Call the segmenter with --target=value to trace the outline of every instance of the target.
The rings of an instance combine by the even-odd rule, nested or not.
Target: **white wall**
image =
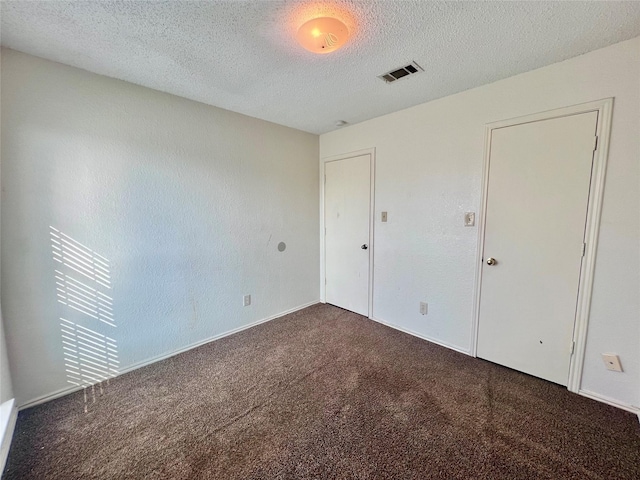
[[[0,405],[14,398],[10,371],[9,366],[7,350],[4,331],[4,322],[2,316],[2,309],[0,306]],[[0,441],[2,438],[2,425],[4,425],[4,419],[0,419]],[[1,244],[1,224],[0,226],[0,246]],[[0,161],[0,180],[1,178],[1,159]],[[0,154],[1,152],[1,137],[0,139]],[[1,197],[0,199],[0,209],[1,207]],[[0,69],[0,78],[1,76],[1,67]],[[0,79],[0,86],[1,84],[1,77]]]
[[[1,312],[0,313],[0,475],[2,474],[6,462],[17,417],[17,411],[15,407],[15,400],[13,395],[13,391],[4,334],[4,330]]]
[[[6,401],[13,399],[13,390],[10,373],[4,331],[4,322],[0,311],[0,404],[2,404]]]
[[[318,140],[316,136],[5,49],[2,56],[2,297],[7,340],[18,405],[67,388],[58,317],[62,315],[116,338],[121,369],[319,299]],[[49,227],[54,226],[110,260],[117,328],[111,330],[57,303]],[[242,307],[242,294],[252,294],[252,306]],[[287,250],[281,253],[276,249],[279,241],[287,242]]]
[[[2,315],[2,309],[0,305],[0,475],[2,474],[6,461],[13,431],[17,417],[15,407],[15,402],[7,349],[4,330],[4,323]],[[0,174],[1,172],[1,154],[0,156]]]
[[[640,406],[640,143],[640,37],[557,64],[326,134],[320,137],[320,158],[372,147],[376,147],[375,254],[373,317],[467,352],[471,347],[474,273],[477,245],[477,229],[463,227],[463,211],[478,211],[481,203],[484,125],[491,122],[609,97],[615,97],[611,143],[582,389],[628,406]],[[606,371],[599,356],[603,351],[620,354],[625,373]],[[429,301],[429,314],[425,317],[418,313],[420,300]],[[380,211],[389,211],[388,223],[379,222]],[[388,88],[402,88],[402,81]]]

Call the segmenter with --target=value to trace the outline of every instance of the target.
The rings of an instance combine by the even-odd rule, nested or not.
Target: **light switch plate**
[[[385,211],[384,210],[381,214],[381,221],[383,222],[387,222],[387,212]]]
[[[622,367],[618,355],[614,354],[602,354],[603,360],[607,369],[612,371],[623,372]]]
[[[466,212],[464,216],[464,225],[467,226],[474,226],[475,224],[475,212]]]

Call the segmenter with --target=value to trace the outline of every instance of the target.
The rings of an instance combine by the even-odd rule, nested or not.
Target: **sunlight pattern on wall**
[[[96,388],[103,394],[103,384],[119,374],[119,366],[117,342],[111,333],[117,326],[114,314],[110,266],[109,260],[58,229],[50,226],[50,235],[53,259],[58,265],[54,270],[57,300],[66,313],[59,317],[65,369],[68,383],[84,388],[85,412],[90,398],[96,401]]]
[[[117,375],[119,365],[116,340],[100,333],[65,319],[61,318],[61,332],[68,382],[78,386],[87,386],[107,380]]]
[[[85,283],[78,280],[55,269],[56,286],[58,302],[86,315],[109,325],[115,327],[115,321],[113,315],[112,302],[112,298],[96,290]]]
[[[74,271],[97,283],[103,287],[110,289],[111,285],[110,268],[108,259],[94,252],[89,248],[51,226],[50,231],[52,246],[53,259]]]

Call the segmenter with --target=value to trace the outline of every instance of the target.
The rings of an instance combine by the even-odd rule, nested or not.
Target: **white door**
[[[580,272],[597,120],[597,111],[512,126],[493,130],[491,136],[477,352],[479,357],[562,385],[567,385]]]
[[[371,186],[370,181],[370,155],[366,154],[341,160],[326,162],[325,167],[325,264],[326,288],[325,298],[326,302],[363,315],[368,316],[369,294],[369,267],[370,209]]]

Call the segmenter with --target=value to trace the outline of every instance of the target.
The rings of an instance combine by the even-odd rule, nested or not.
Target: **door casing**
[[[485,130],[484,169],[482,185],[482,203],[479,216],[478,245],[476,264],[476,276],[474,292],[474,308],[471,337],[472,341],[471,350],[472,356],[477,357],[478,328],[480,312],[480,298],[482,279],[482,259],[484,248],[485,227],[487,203],[490,155],[492,132],[495,129],[589,112],[598,112],[598,120],[596,130],[598,141],[597,148],[594,154],[588,204],[585,235],[586,249],[580,272],[576,313],[573,337],[574,345],[569,368],[568,390],[577,393],[582,393],[580,389],[586,345],[588,323],[595,266],[599,228],[601,215],[613,108],[613,97],[600,100],[487,124]]]
[[[320,244],[321,248],[320,255],[320,296],[321,302],[326,303],[326,293],[325,234],[325,167],[326,163],[347,159],[363,155],[369,155],[370,167],[370,200],[368,249],[369,255],[368,301],[368,318],[372,318],[373,312],[373,289],[374,253],[375,247],[374,243],[375,195],[375,148],[371,148],[323,158],[320,165]]]

